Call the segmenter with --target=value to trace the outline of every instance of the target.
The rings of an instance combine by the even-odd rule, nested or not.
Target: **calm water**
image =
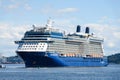
[[[120,80],[120,65],[110,65],[107,67],[71,67],[67,68],[69,67],[57,68],[24,68],[24,65],[6,65],[6,68],[4,69],[0,69],[0,80]]]

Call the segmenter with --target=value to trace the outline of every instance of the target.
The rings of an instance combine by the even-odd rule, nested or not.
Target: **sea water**
[[[19,64],[15,65],[17,64],[8,64],[7,63],[6,68],[0,68],[0,80],[120,80],[120,65],[109,65],[106,67],[58,67],[46,68],[48,67],[40,68],[25,68],[24,65]]]

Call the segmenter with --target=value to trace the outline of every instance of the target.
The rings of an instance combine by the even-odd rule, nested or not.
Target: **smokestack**
[[[82,26],[78,25],[77,26],[76,32],[80,32],[81,31],[81,27]]]
[[[90,30],[89,27],[86,27],[85,33],[89,34]]]

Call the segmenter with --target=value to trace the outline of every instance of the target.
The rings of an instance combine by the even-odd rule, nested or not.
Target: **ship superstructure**
[[[75,33],[66,35],[64,31],[60,31],[59,29],[54,29],[52,25],[52,21],[50,20],[49,19],[45,27],[37,27],[33,25],[33,29],[29,31],[26,32],[23,38],[19,41],[15,41],[16,44],[19,44],[18,48],[16,51],[19,56],[24,60],[26,68],[27,67],[54,67],[71,66],[106,66],[107,64],[107,58],[103,56],[103,47],[102,42],[103,44],[103,39],[96,37],[94,37],[94,35],[89,33],[89,27],[86,27],[85,33],[81,33],[80,28],[81,30],[81,26],[78,25]]]

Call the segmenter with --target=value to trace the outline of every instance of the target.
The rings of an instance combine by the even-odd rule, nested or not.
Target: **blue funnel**
[[[86,27],[85,33],[89,34],[90,30],[89,27]]]
[[[81,31],[81,27],[82,26],[78,25],[77,26],[76,32],[80,32]]]

